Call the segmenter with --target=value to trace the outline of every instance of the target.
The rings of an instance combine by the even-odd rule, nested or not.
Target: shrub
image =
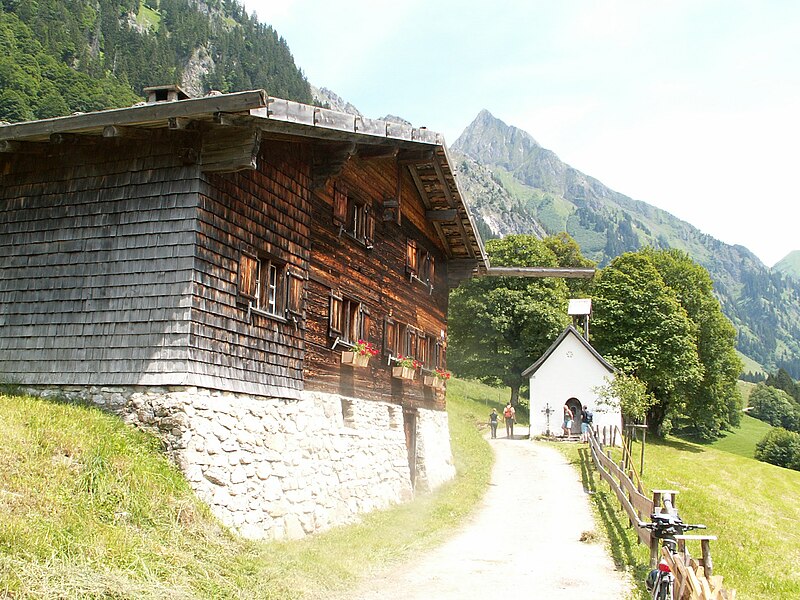
[[[766,436],[756,445],[755,454],[755,458],[761,461],[780,466],[800,471],[800,433],[792,432],[782,428],[774,428],[768,432]]]

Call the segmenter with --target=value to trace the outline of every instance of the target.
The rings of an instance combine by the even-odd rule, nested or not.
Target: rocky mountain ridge
[[[484,109],[451,146],[459,181],[483,236],[494,237],[515,233],[551,234],[566,231],[578,242],[584,255],[603,265],[619,254],[646,246],[682,249],[710,272],[724,312],[739,330],[739,350],[769,368],[784,367],[795,377],[800,377],[800,283],[779,269],[770,270],[746,247],[725,244],[665,211],[610,189],[599,181],[562,162],[555,153],[540,146],[530,134],[504,123]]]

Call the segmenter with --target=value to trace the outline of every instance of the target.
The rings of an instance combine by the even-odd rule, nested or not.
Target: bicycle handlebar
[[[648,522],[640,521],[636,522],[638,527],[650,530],[655,530],[661,528],[666,528],[672,526],[680,528],[683,531],[688,531],[698,529],[705,529],[708,527],[703,524],[690,524],[684,523],[678,518],[674,518],[667,522],[661,521]]]

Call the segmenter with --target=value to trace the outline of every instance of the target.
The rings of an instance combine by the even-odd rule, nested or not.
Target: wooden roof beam
[[[425,149],[423,150],[416,150],[412,151],[406,150],[402,152],[398,155],[398,164],[405,165],[430,164],[434,159],[434,149]]]
[[[426,213],[431,210],[431,203],[415,165],[408,165],[409,172],[422,200],[423,204],[426,209]],[[448,260],[453,257],[452,250],[449,244],[439,221],[432,221],[435,230],[441,242]]]
[[[432,222],[455,222],[458,217],[458,211],[455,209],[446,209],[442,210],[426,210],[426,218]]]
[[[142,128],[114,125],[110,125],[103,128],[102,136],[106,138],[127,139],[136,140],[150,139],[153,133]]]
[[[442,168],[438,160],[433,160],[434,169],[441,184],[448,204],[452,208],[456,208],[458,205],[453,195],[448,182],[444,175]],[[463,223],[461,217],[454,220],[458,227],[466,248],[471,258],[475,258],[475,251]],[[467,210],[466,205],[463,210]]]
[[[393,158],[397,157],[399,153],[399,148],[395,147],[371,146],[367,146],[359,145],[356,151],[356,155],[363,160]]]
[[[324,187],[330,178],[338,176],[342,171],[344,167],[356,150],[356,145],[352,142],[327,146],[323,155],[315,151],[314,155],[312,171],[312,188],[317,189]]]
[[[24,142],[9,140],[0,140],[0,153],[33,154],[39,154],[44,152],[48,146],[47,143],[33,142]]]
[[[596,270],[592,268],[557,268],[535,267],[490,267],[487,268],[485,275],[497,277],[499,276],[541,278],[549,277],[590,279],[594,277]]]
[[[49,138],[52,143],[62,145],[66,145],[83,146],[90,145],[96,142],[99,138],[98,136],[72,133],[52,133]]]

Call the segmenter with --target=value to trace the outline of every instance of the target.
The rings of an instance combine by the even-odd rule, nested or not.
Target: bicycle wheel
[[[673,600],[673,581],[671,577],[667,578],[663,578],[659,587],[659,592],[656,600]]]

